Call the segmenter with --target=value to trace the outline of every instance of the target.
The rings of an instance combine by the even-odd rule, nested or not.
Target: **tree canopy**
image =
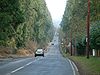
[[[83,40],[84,38],[86,39],[86,22],[88,7],[88,3],[87,5],[88,1],[86,0],[68,0],[66,6],[62,21],[61,22],[60,24],[61,26],[62,31],[65,33],[66,39],[67,37],[70,42],[71,38],[71,34],[72,36],[72,40],[74,40],[76,39],[77,46],[79,44],[83,46],[87,46],[83,44],[87,44],[83,42],[87,40]],[[100,1],[98,0],[91,0],[90,3],[90,31],[91,29],[90,35],[91,33],[90,37],[91,41],[91,45],[92,47],[90,48],[94,48],[95,47],[95,49],[98,49],[100,45],[96,45],[100,43],[97,42],[100,42],[99,39],[100,41],[100,35],[99,37],[100,33],[100,27],[99,29],[100,21],[100,9],[99,11],[100,7]],[[95,35],[99,38],[96,39],[94,38],[96,38]],[[93,40],[91,39],[95,39],[96,40],[95,41]],[[93,42],[95,42],[95,45],[94,44]],[[92,46],[93,44],[94,46]],[[73,44],[74,46],[74,43]]]
[[[44,45],[53,38],[54,32],[54,27],[53,25],[51,16],[44,0],[0,0],[0,46],[8,46],[14,48],[24,47],[28,41],[32,40],[36,42],[41,45]]]

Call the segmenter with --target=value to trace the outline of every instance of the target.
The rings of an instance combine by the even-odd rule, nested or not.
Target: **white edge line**
[[[74,62],[71,63],[74,65],[74,66],[76,70],[77,72],[78,70],[78,69]]]
[[[75,72],[74,68],[70,60],[68,59],[69,62],[71,66],[73,71],[73,75],[76,75]]]

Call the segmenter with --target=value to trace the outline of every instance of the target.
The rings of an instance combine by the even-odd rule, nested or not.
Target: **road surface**
[[[48,52],[44,54],[46,55],[43,57],[39,57],[41,56],[34,58],[36,57],[30,58],[28,58],[24,59],[11,62],[10,62],[7,64],[0,66],[0,75],[74,75],[73,69],[69,61],[66,59],[60,54],[58,41],[58,37],[54,37],[54,40],[53,41],[54,45],[50,45],[48,49]]]

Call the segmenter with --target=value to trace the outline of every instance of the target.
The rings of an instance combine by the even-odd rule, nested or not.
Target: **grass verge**
[[[90,58],[88,59],[84,56],[69,56],[71,55],[67,53],[66,55],[62,50],[61,52],[64,57],[67,57],[73,61],[74,61],[74,62],[78,68],[79,70],[80,75],[100,75],[100,57],[96,57],[90,56]]]

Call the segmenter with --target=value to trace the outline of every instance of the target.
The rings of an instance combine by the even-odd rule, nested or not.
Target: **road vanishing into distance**
[[[46,55],[43,57],[40,56],[36,57],[26,58],[19,60],[10,62],[6,64],[2,65],[0,65],[0,75],[76,75],[74,72],[74,71],[71,64],[70,64],[69,60],[65,58],[60,54],[59,47],[58,36],[55,36],[53,40],[54,45],[50,45],[48,48],[48,52],[44,54]]]

